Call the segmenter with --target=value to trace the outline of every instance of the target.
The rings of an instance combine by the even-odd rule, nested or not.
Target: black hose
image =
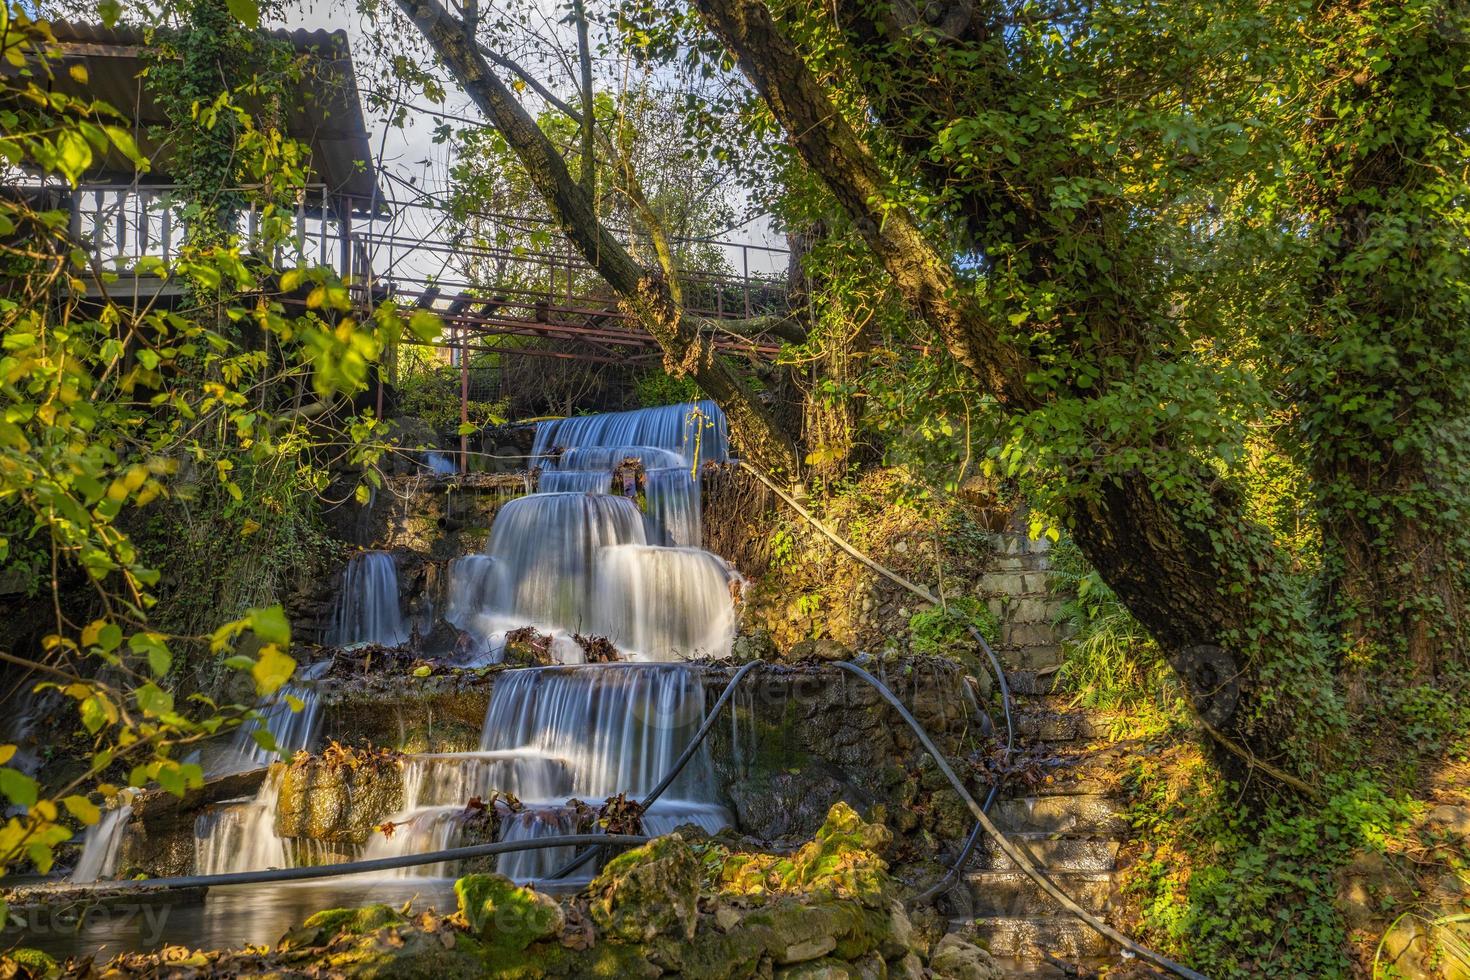
[[[977,820],[994,839],[997,846],[1024,872],[1066,910],[1081,919],[1094,929],[1135,955],[1188,980],[1209,980],[1201,974],[1134,941],[1084,909],[1045,876],[1028,853],[1011,842],[992,823],[982,807],[973,799],[944,756],[912,714],[889,688],[866,671],[851,662],[836,661],[833,665],[859,677],[875,688],[908,725]]]
[[[977,628],[968,626],[968,631],[989,659],[991,667],[998,681],[1006,727],[1006,740],[1003,752],[1003,766],[1009,762],[1014,749],[1015,731],[1012,714],[1012,700],[1005,672],[998,658]],[[968,863],[984,832],[984,825],[977,821],[968,836],[958,856],[942,878],[911,899],[912,904],[919,905],[932,900],[949,889],[956,878]],[[998,779],[990,787],[981,808],[988,814],[1000,792],[1001,783]]]
[[[465,846],[424,853],[308,867],[282,868],[230,873],[100,882],[72,885],[67,888],[110,891],[159,888],[174,889],[292,881],[397,869],[442,861],[465,859],[521,851],[590,844],[615,845],[642,845],[651,839],[641,835],[579,834]]]

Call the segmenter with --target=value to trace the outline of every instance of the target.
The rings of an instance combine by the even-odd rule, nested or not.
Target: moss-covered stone
[[[385,926],[404,924],[407,920],[393,908],[384,904],[374,904],[365,907],[324,910],[309,917],[304,924],[306,928],[314,928],[328,935],[343,934],[359,935],[374,931]]]
[[[60,976],[60,968],[55,959],[48,954],[38,949],[22,947],[9,950],[0,955],[0,974],[31,980],[31,978],[51,978]]]
[[[277,835],[346,844],[363,844],[368,840],[375,827],[402,809],[404,797],[402,764],[395,760],[375,760],[359,765],[313,758],[293,762],[283,773],[274,826]]]
[[[847,803],[839,802],[831,807],[826,820],[813,839],[789,857],[760,854],[732,854],[721,869],[720,880],[722,889],[730,893],[754,896],[800,892],[856,900],[872,908],[887,907],[890,888],[886,864],[879,855],[891,842],[891,836],[883,825],[863,821]]]
[[[565,922],[564,913],[555,900],[532,889],[517,886],[506,877],[496,874],[472,874],[460,878],[455,885],[458,906],[470,929],[494,953],[520,953],[534,942],[559,936]]]
[[[375,904],[362,907],[331,909],[315,913],[285,935],[279,944],[282,949],[297,949],[316,946],[331,941],[334,937],[364,935],[385,927],[406,924],[408,920],[391,907],[383,904]]]
[[[607,935],[630,941],[648,941],[659,935],[677,934],[692,941],[697,927],[701,866],[698,858],[679,834],[671,834],[620,855],[609,862],[589,888],[591,917],[596,925]]]

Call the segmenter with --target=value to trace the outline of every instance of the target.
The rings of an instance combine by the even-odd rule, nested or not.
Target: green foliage
[[[168,558],[136,532],[162,511],[188,515],[191,502],[209,508],[197,525],[227,532],[208,541],[216,557],[223,541],[247,540],[301,504],[302,490],[323,490],[328,466],[342,462],[376,480],[378,420],[345,414],[343,398],[363,389],[369,367],[403,330],[391,304],[362,315],[331,270],[292,269],[279,276],[284,290],[313,282],[305,313],[292,312],[262,286],[278,274],[229,242],[192,247],[169,263],[153,261],[140,270],[208,285],[215,299],[205,307],[126,304],[106,298],[84,301],[88,286],[100,286],[84,252],[67,239],[67,212],[36,211],[17,194],[0,201],[0,408],[0,526],[20,540],[47,559],[38,570],[53,593],[51,630],[38,650],[17,650],[11,657],[38,665],[43,684],[70,699],[89,749],[83,774],[43,793],[34,778],[6,766],[16,747],[0,745],[0,791],[14,809],[0,830],[0,869],[27,861],[42,873],[50,869],[54,847],[100,817],[98,802],[123,788],[156,785],[176,795],[203,781],[200,766],[183,760],[191,747],[236,725],[253,709],[200,695],[178,696],[168,683],[184,653],[200,649],[217,670],[242,675],[258,698],[276,692],[292,674],[291,631],[276,594],[210,609],[196,630],[175,632],[155,610],[161,596],[195,583],[163,581]],[[0,22],[6,60],[24,70],[0,76],[0,105],[6,106],[1,149],[9,162],[74,182],[92,153],[131,145],[109,132],[114,111],[46,92],[41,83],[52,68],[49,29],[4,5]],[[275,350],[245,346],[218,326],[248,322]],[[305,411],[313,393],[326,409]]]
[[[945,605],[920,611],[910,617],[909,624],[911,649],[916,653],[930,655],[953,656],[956,650],[963,649],[969,651],[976,645],[968,630],[975,628],[992,646],[999,641],[999,622],[982,600],[967,595],[947,600]]]
[[[401,366],[398,384],[398,414],[422,419],[437,432],[443,434],[458,434],[461,425],[460,408],[462,381],[459,368],[431,359],[420,359]],[[471,398],[466,401],[468,424],[476,430],[485,426],[504,423],[509,413],[505,399],[489,402]],[[472,359],[469,366],[472,373],[487,368],[498,369],[498,355],[484,355]]]
[[[676,377],[661,369],[652,369],[637,376],[634,381],[635,394],[639,405],[645,407],[655,407],[696,401],[703,397],[697,386],[688,377]]]
[[[1344,939],[1346,931],[1337,903],[1337,871],[1363,850],[1382,851],[1389,836],[1401,830],[1413,809],[1402,800],[1391,798],[1369,779],[1349,778],[1334,782],[1323,805],[1306,810],[1290,803],[1269,806],[1258,821],[1239,808],[1241,787],[1220,779],[1219,774],[1196,757],[1196,761],[1139,761],[1128,781],[1131,819],[1145,843],[1138,863],[1130,872],[1132,893],[1142,902],[1144,938],[1177,955],[1210,977],[1299,976],[1347,976],[1352,972]]]
[[[1153,700],[1180,693],[1173,689],[1159,646],[1069,541],[1051,549],[1052,589],[1066,597],[1057,615],[1057,624],[1070,628],[1058,681],[1076,693],[1076,702],[1091,708],[1111,710],[1133,706],[1144,700]]]

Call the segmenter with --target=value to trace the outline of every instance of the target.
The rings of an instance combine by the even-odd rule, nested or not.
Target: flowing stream
[[[728,457],[725,421],[711,402],[541,422],[533,451],[543,460],[537,492],[508,501],[496,515],[485,551],[450,563],[446,619],[479,639],[481,664],[502,659],[506,632],[529,624],[553,635],[552,654],[562,665],[506,671],[496,676],[478,751],[410,756],[403,763],[403,810],[391,818],[393,834],[372,833],[365,845],[331,845],[274,833],[282,776],[272,772],[255,796],[209,807],[195,822],[195,863],[198,873],[240,871],[431,851],[465,843],[476,799],[498,807],[499,839],[516,840],[592,830],[597,809],[618,793],[640,800],[663,778],[706,716],[700,670],[682,661],[728,656],[735,629],[733,572],[721,558],[700,548],[699,466]],[[382,551],[354,556],[343,577],[329,638],[336,646],[368,642],[395,645],[406,641],[393,558]],[[707,752],[700,752],[644,818],[645,831],[658,834],[692,823],[712,833],[730,824]],[[321,721],[315,682],[326,664],[316,664],[262,707],[262,720],[286,755],[315,744]],[[89,839],[77,874],[110,874],[128,814],[111,811]],[[497,868],[522,882],[543,879],[572,855],[546,849],[501,857]],[[248,727],[239,732],[223,769],[238,771],[267,764],[272,758]],[[587,664],[574,634],[606,636],[624,662]],[[428,864],[388,876],[432,883],[458,874],[454,866]],[[340,892],[357,887],[355,877],[334,882]],[[319,882],[310,894],[332,890]]]

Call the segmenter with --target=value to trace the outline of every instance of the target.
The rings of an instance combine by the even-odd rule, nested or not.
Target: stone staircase
[[[1046,784],[1028,789],[1019,787],[990,810],[993,821],[1012,841],[1024,846],[1059,888],[1086,909],[1109,922],[1117,855],[1129,830],[1109,779],[1113,753],[1091,747],[1096,732],[1086,711],[1069,708],[1065,697],[1052,694],[1048,675],[1023,671],[1009,675],[1014,696],[1018,746],[1043,746],[1053,761]],[[1118,957],[1113,944],[1055,902],[987,838],[973,860],[957,904],[969,908],[950,920],[950,930],[987,948],[1011,977],[1089,976]]]

